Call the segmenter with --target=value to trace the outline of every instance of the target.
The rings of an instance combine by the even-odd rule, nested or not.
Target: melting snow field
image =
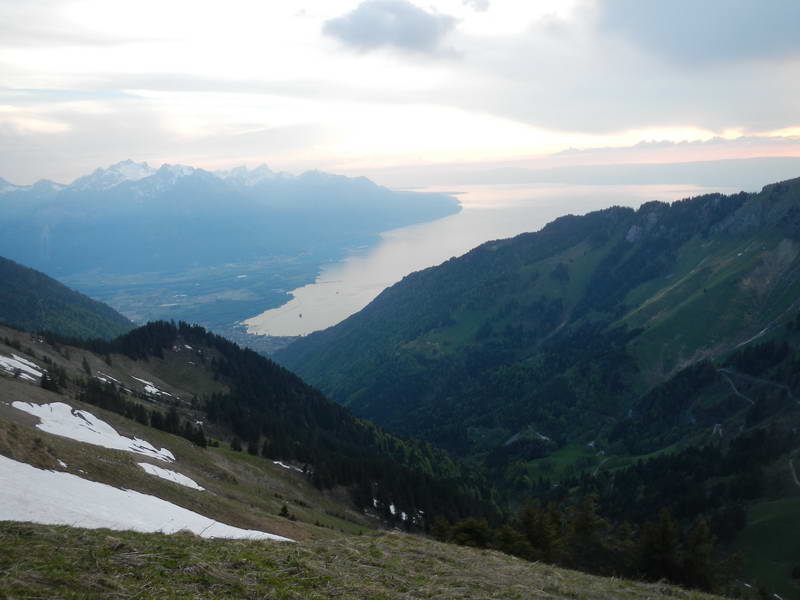
[[[206,490],[190,478],[177,472],[148,463],[136,463],[149,474],[187,487],[201,491]]]
[[[42,376],[42,370],[36,364],[13,353],[12,357],[0,356],[0,368],[10,373],[19,372],[19,378],[30,381],[38,381]]]
[[[15,401],[13,407],[38,417],[42,421],[36,427],[43,431],[87,443],[107,448],[127,451],[147,456],[168,462],[175,462],[175,457],[168,449],[162,448],[158,450],[147,441],[136,438],[127,438],[117,433],[115,429],[105,422],[86,411],[74,409],[65,403],[59,402],[39,405],[27,402]]]
[[[171,533],[187,529],[202,537],[292,541],[287,538],[259,531],[242,529],[225,525],[156,497],[129,490],[123,490],[104,484],[83,479],[73,474],[42,470],[0,455],[0,500],[0,520],[7,520],[92,528]]]

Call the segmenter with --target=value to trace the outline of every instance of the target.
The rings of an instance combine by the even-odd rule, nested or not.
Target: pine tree
[[[678,525],[668,510],[664,509],[660,512],[659,522],[646,524],[642,534],[640,555],[641,559],[640,569],[645,577],[656,580],[663,578],[674,582],[679,580],[679,532]]]
[[[573,514],[566,537],[564,547],[564,561],[567,566],[581,570],[604,573],[615,563],[612,549],[609,543],[609,523],[597,514],[596,496],[590,495],[585,497]]]
[[[196,445],[202,448],[206,448],[208,445],[207,439],[205,435],[203,425],[197,425],[195,429],[195,433],[193,441]]]
[[[175,406],[171,406],[168,411],[165,419],[164,426],[165,431],[170,433],[177,434],[180,432],[180,419],[178,415],[177,409]]]
[[[707,590],[711,590],[713,586],[713,548],[714,544],[711,532],[705,520],[701,518],[693,526],[687,535],[686,550],[686,555],[683,562],[683,574],[685,584],[691,587]]]

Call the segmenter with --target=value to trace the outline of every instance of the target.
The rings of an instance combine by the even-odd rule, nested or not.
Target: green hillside
[[[714,596],[657,583],[638,583],[615,578],[603,578],[519,560],[496,552],[448,545],[399,533],[375,533],[359,536],[338,535],[324,540],[315,540],[289,547],[275,543],[203,540],[192,537],[77,530],[67,528],[0,523],[0,538],[4,542],[0,555],[0,569],[9,576],[0,579],[0,595],[15,598],[57,597],[62,598],[274,598],[302,600],[340,598],[358,600],[435,598],[445,600],[467,599],[630,600],[714,600]]]
[[[69,288],[40,272],[23,266],[0,256],[0,323],[32,331],[48,330],[67,336],[89,338],[112,338],[128,331],[134,326],[129,320],[108,306],[92,299]]]
[[[69,345],[64,341],[0,327],[0,358],[48,371],[41,381],[0,368],[0,457],[35,467],[40,472],[154,496],[218,522],[287,536],[296,542],[206,540],[186,531],[170,535],[0,521],[0,597],[19,598],[184,598],[271,597],[282,598],[682,598],[697,600],[713,597],[667,585],[598,577],[509,556],[531,547],[505,527],[480,540],[469,536],[471,522],[488,531],[485,520],[462,519],[445,538],[462,545],[444,544],[422,536],[428,517],[476,513],[482,506],[471,497],[466,482],[452,479],[462,468],[435,450],[390,436],[347,415],[345,410],[326,401],[288,372],[197,327],[156,323],[113,341]],[[166,465],[204,487],[202,491],[147,474],[139,465],[142,455],[94,445],[37,428],[39,420],[16,406],[16,401],[36,405],[62,403],[100,418],[121,434],[170,450],[176,460]],[[209,414],[205,405],[210,397],[221,399],[247,423],[262,427],[261,414],[277,422],[253,448],[248,439],[238,451],[239,424]],[[10,480],[1,491],[27,490],[26,506],[36,506],[38,497],[29,484]],[[375,497],[364,506],[358,504],[359,477],[367,477]],[[251,378],[231,372],[233,363],[256,368]],[[260,400],[260,410],[245,401],[248,382]],[[357,464],[364,469],[349,486],[342,478]],[[411,500],[424,487],[433,498]],[[108,507],[103,513],[124,514],[121,507]],[[370,464],[377,462],[384,473],[369,472]],[[490,489],[475,478],[471,481],[486,493]],[[352,436],[361,435],[358,448],[353,448]]]
[[[454,461],[446,453],[423,442],[401,439],[370,423],[353,417],[346,409],[330,401],[292,373],[252,351],[244,349],[195,325],[154,322],[112,340],[71,340],[46,333],[43,347],[36,341],[19,342],[21,332],[6,340],[6,355],[22,354],[23,359],[48,365],[48,381],[40,386],[195,442],[201,437],[193,423],[203,422],[209,435],[255,458],[285,461],[306,470],[310,481],[319,490],[337,490],[359,509],[375,509],[399,526],[424,529],[435,515],[454,520],[477,514],[496,520],[501,513],[483,476]],[[1,368],[0,375],[26,388],[31,386]],[[141,381],[146,381],[167,394],[150,391]],[[401,512],[410,516],[402,521]]]
[[[667,510],[683,535],[705,522],[720,548],[744,553],[743,580],[791,598],[798,593],[796,552],[773,540],[777,530],[795,521],[800,488],[788,467],[798,450],[796,435],[800,417],[800,179],[771,185],[758,194],[708,195],[669,204],[654,202],[635,210],[616,207],[578,217],[562,217],[538,232],[486,243],[459,258],[411,275],[383,293],[365,309],[336,326],[300,339],[275,357],[355,413],[405,435],[420,436],[479,465],[514,507],[533,497],[543,505],[577,507],[591,496],[604,518],[647,532],[655,515]],[[612,525],[606,544],[625,541]],[[594,556],[611,556],[616,551],[610,546]]]
[[[586,215],[561,217],[538,232],[483,244],[465,255],[411,275],[385,291],[365,309],[336,326],[299,339],[275,358],[354,412],[398,432],[419,436],[463,455],[479,455],[502,450],[519,441],[552,442],[552,450],[569,444],[603,441],[643,394],[701,358],[718,358],[794,317],[800,302],[800,179],[768,186],[760,194],[708,195],[669,204],[651,201],[637,210],[616,207]]]

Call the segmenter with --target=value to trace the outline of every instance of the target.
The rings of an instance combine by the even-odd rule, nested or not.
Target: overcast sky
[[[295,172],[313,168],[348,174],[399,174],[391,182],[413,186],[416,167],[481,164],[539,167],[571,163],[680,161],[760,156],[800,156],[800,2],[796,0],[367,0],[227,1],[179,0],[0,0],[0,176],[19,185],[44,177],[66,182],[95,168],[127,158],[217,168],[266,162],[273,168]]]

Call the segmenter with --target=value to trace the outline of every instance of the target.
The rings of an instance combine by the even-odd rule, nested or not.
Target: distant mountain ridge
[[[391,191],[363,178],[351,178],[312,171],[297,176],[273,172],[264,165],[250,170],[244,167],[214,172],[183,165],[163,165],[159,168],[126,160],[79,178],[67,186],[43,180],[29,186],[19,186],[3,181],[0,186],[0,253],[57,276],[97,270],[113,273],[166,271],[246,260],[266,255],[292,255],[311,252],[328,257],[373,238],[379,232],[448,215],[459,210],[458,201],[446,195]]]
[[[289,179],[296,177],[286,172],[275,173],[265,163],[251,169],[244,165],[235,168],[211,171],[184,165],[164,163],[160,168],[154,168],[146,162],[137,163],[129,158],[106,167],[100,167],[91,173],[80,177],[68,184],[59,183],[46,179],[41,179],[30,185],[16,185],[0,177],[0,195],[15,192],[48,191],[56,192],[68,188],[88,190],[106,190],[126,182],[138,181],[159,173],[170,174],[175,177],[189,176],[196,171],[209,173],[223,180],[227,180],[250,186],[255,185],[265,180],[278,178]]]
[[[240,167],[216,173],[184,165],[163,165],[159,168],[128,160],[97,170],[65,186],[44,181],[25,187],[0,182],[0,254],[53,276],[73,288],[106,302],[138,324],[165,318],[197,323],[244,343],[263,344],[263,337],[248,336],[238,323],[291,300],[288,291],[313,282],[323,266],[378,242],[380,232],[451,215],[461,209],[456,198],[442,194],[390,190],[364,178],[353,178],[312,171],[297,175],[274,172],[264,165],[251,169]]]
[[[89,338],[112,338],[127,332],[134,324],[107,305],[72,290],[42,273],[25,267],[0,256],[0,323],[31,331],[49,331],[66,336]]]

